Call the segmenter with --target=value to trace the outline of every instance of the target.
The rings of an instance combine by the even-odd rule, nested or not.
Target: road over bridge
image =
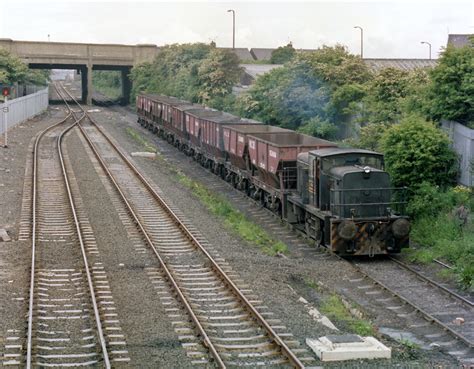
[[[156,45],[144,44],[134,45],[78,43],[60,42],[19,41],[8,39],[0,39],[0,46],[20,58],[32,68],[45,69],[76,69],[80,71],[82,78],[82,99],[90,105],[92,101],[92,70],[118,70],[122,72],[122,93],[124,100],[128,101],[131,88],[131,83],[128,77],[130,70],[134,65],[147,61],[152,61],[160,49]]]

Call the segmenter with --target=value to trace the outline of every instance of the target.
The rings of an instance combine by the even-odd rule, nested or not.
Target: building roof
[[[255,60],[270,60],[273,51],[277,49],[273,48],[252,48],[251,47],[250,52]]]
[[[240,66],[244,68],[244,72],[251,76],[254,79],[258,76],[266,73],[278,67],[279,67],[283,66],[280,64],[240,64]]]
[[[433,59],[394,59],[372,58],[363,58],[365,64],[373,71],[377,71],[389,67],[408,71],[420,68],[434,68],[437,64],[437,60]]]
[[[249,49],[245,48],[234,48],[236,49],[231,48],[227,48],[219,47],[218,49],[226,50],[234,52],[241,61],[250,60],[254,60],[254,58],[250,52]]]
[[[474,37],[474,34],[449,34],[448,36],[448,40],[447,44],[456,47],[463,47],[469,45],[470,45],[471,41],[469,39],[470,37]]]
[[[250,51],[255,60],[270,60],[272,55],[272,52],[276,50],[275,48],[251,48]],[[295,49],[296,52],[302,52],[302,53],[315,51],[317,49]]]

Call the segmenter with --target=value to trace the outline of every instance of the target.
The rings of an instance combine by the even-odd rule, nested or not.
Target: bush
[[[332,123],[326,120],[322,120],[319,116],[311,119],[297,129],[298,132],[312,136],[326,139],[330,139],[334,138],[339,128]]]
[[[271,55],[270,62],[272,64],[283,64],[289,62],[295,56],[296,52],[291,43],[291,41],[288,45],[279,47],[275,50],[273,51]]]
[[[383,135],[389,127],[389,125],[384,123],[370,123],[360,128],[359,137],[359,141],[354,144],[358,147],[369,150],[380,151],[382,150],[381,144]]]
[[[416,218],[424,216],[430,217],[431,216],[435,217],[442,211],[447,211],[454,207],[459,201],[459,199],[453,190],[444,191],[438,186],[434,186],[427,182],[423,182],[414,192],[412,197],[407,207],[407,211],[410,216]]]
[[[457,156],[450,147],[450,142],[446,134],[439,129],[432,123],[416,116],[409,116],[400,123],[392,126],[387,130],[382,139],[382,147],[385,154],[385,161],[387,170],[391,176],[394,186],[406,186],[412,188],[416,188],[424,182],[443,187],[454,183],[457,175]]]

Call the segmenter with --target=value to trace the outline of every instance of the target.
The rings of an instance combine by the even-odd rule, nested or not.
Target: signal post
[[[9,87],[4,87],[2,90],[2,95],[5,97],[3,110],[4,118],[4,143],[3,147],[6,148],[8,147],[8,114],[9,110],[8,103],[8,97],[10,93],[10,91]]]

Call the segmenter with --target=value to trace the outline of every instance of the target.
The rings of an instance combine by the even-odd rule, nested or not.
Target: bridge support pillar
[[[86,104],[87,100],[88,93],[87,88],[87,81],[88,75],[87,77],[88,72],[87,67],[82,67],[80,68],[81,80],[82,100],[82,103]]]
[[[126,68],[128,69],[122,69],[121,72],[121,76],[122,96],[122,102],[121,100],[122,105],[128,105],[130,102],[130,97],[132,84],[130,78],[129,79],[130,68]]]
[[[92,83],[92,64],[90,63],[88,63],[87,68],[87,97],[86,101],[87,105],[92,105],[93,86]]]

